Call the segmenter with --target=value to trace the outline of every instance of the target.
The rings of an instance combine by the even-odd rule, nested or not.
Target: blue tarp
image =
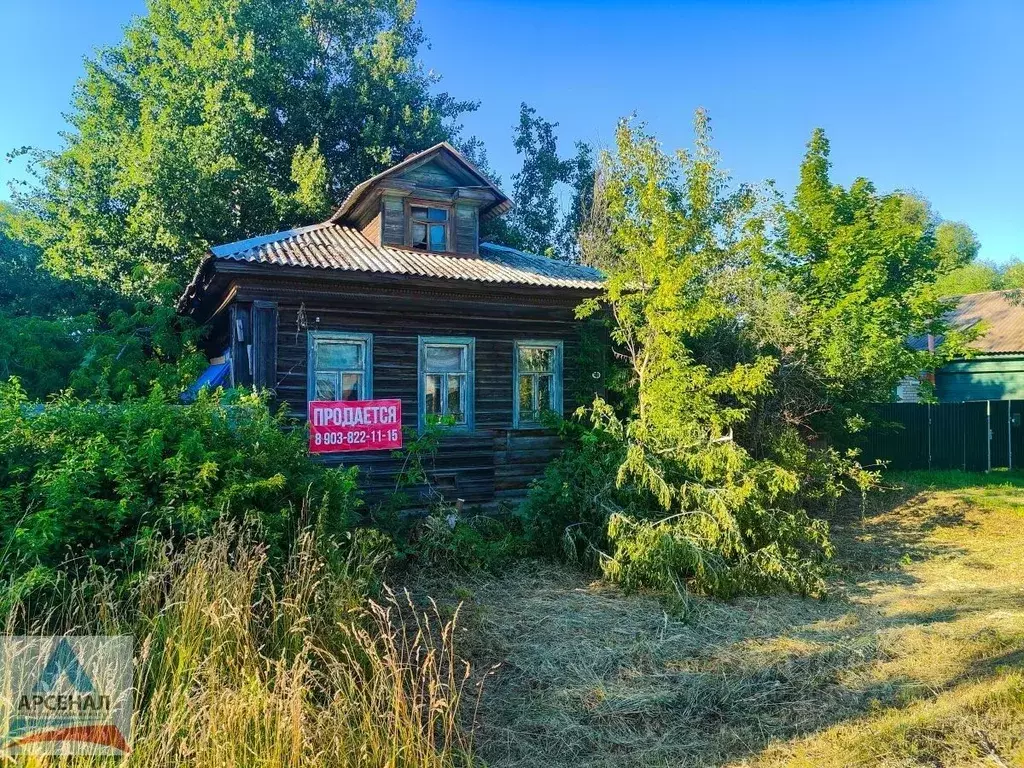
[[[193,402],[203,387],[215,388],[224,385],[228,382],[230,371],[230,360],[226,355],[221,363],[211,363],[208,367],[199,377],[181,396],[181,400],[186,403]]]

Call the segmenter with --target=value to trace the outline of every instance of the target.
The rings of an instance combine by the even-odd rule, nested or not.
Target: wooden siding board
[[[954,362],[942,367],[936,374],[936,395],[941,402],[960,402],[967,401],[1024,399],[1024,356],[1014,356],[983,358]]]
[[[382,209],[383,222],[381,232],[381,240],[383,245],[405,245],[406,239],[405,207],[403,199],[387,196],[383,198]]]
[[[479,229],[478,224],[478,212],[476,207],[459,203],[455,208],[456,252],[460,254],[476,254],[478,250]]]
[[[374,398],[401,398],[403,405],[403,426],[416,429],[418,416],[418,344],[420,336],[467,336],[475,338],[475,428],[474,433],[444,438],[435,457],[428,464],[428,471],[457,473],[456,495],[471,504],[486,504],[499,498],[510,500],[521,497],[528,485],[558,453],[558,439],[542,430],[513,430],[513,362],[515,339],[547,339],[564,342],[565,413],[576,408],[570,393],[580,327],[570,306],[535,306],[434,297],[387,297],[341,293],[333,297],[310,296],[308,301],[283,296],[278,303],[277,395],[297,417],[305,417],[307,380],[307,330],[373,333]],[[328,464],[359,465],[369,497],[377,497],[391,491],[400,463],[387,452],[329,454],[320,459]],[[298,328],[300,304],[309,329]],[[414,499],[425,489],[412,489]]]
[[[442,167],[435,161],[431,161],[399,174],[399,178],[408,180],[419,186],[438,189],[450,189],[460,186],[459,179]]]

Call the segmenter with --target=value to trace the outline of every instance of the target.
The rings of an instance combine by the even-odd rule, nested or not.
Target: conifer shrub
[[[568,422],[562,430],[568,446],[535,484],[520,512],[527,535],[535,550],[598,570],[609,579],[631,589],[651,588],[673,594],[689,591],[721,597],[786,590],[809,595],[824,594],[826,567],[832,552],[827,523],[808,514],[796,473],[773,463],[752,461],[739,446],[727,446],[716,456],[691,454],[661,455],[657,470],[670,498],[667,507],[628,465],[630,447],[622,432],[597,423],[584,425]],[[598,412],[607,405],[597,401]]]
[[[808,515],[810,496],[840,492],[847,464],[831,451],[793,449],[778,418],[751,424],[750,417],[776,390],[780,360],[771,347],[748,339],[753,318],[741,305],[739,286],[763,274],[770,234],[756,193],[748,188],[731,189],[711,143],[707,114],[697,112],[694,149],[668,157],[654,138],[629,121],[620,123],[615,150],[602,155],[591,216],[580,239],[586,262],[600,266],[607,276],[603,293],[577,307],[577,316],[604,318],[618,373],[609,379],[612,398],[597,397],[576,415],[582,425],[570,430],[570,446],[535,486],[523,510],[526,527],[537,546],[594,564],[608,577],[628,586],[681,591],[687,588],[721,596],[786,589],[809,595],[824,591],[824,566],[832,551],[826,524]]]

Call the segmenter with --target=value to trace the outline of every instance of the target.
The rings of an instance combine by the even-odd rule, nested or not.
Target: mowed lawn
[[[1024,475],[947,473],[888,476],[887,482],[900,487],[837,511],[832,522],[838,552],[830,599],[821,601],[785,596],[740,599],[730,603],[692,599],[684,619],[671,618],[653,597],[624,594],[573,570],[541,564],[524,565],[498,579],[468,579],[443,598],[449,609],[461,600],[461,651],[471,658],[484,687],[475,711],[477,753],[491,766],[960,766],[1024,766]]]

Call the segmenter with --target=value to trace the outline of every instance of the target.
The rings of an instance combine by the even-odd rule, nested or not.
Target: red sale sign
[[[388,400],[346,401],[310,401],[308,405],[309,429],[309,452],[314,453],[384,450],[402,448],[401,415],[401,400]]]

